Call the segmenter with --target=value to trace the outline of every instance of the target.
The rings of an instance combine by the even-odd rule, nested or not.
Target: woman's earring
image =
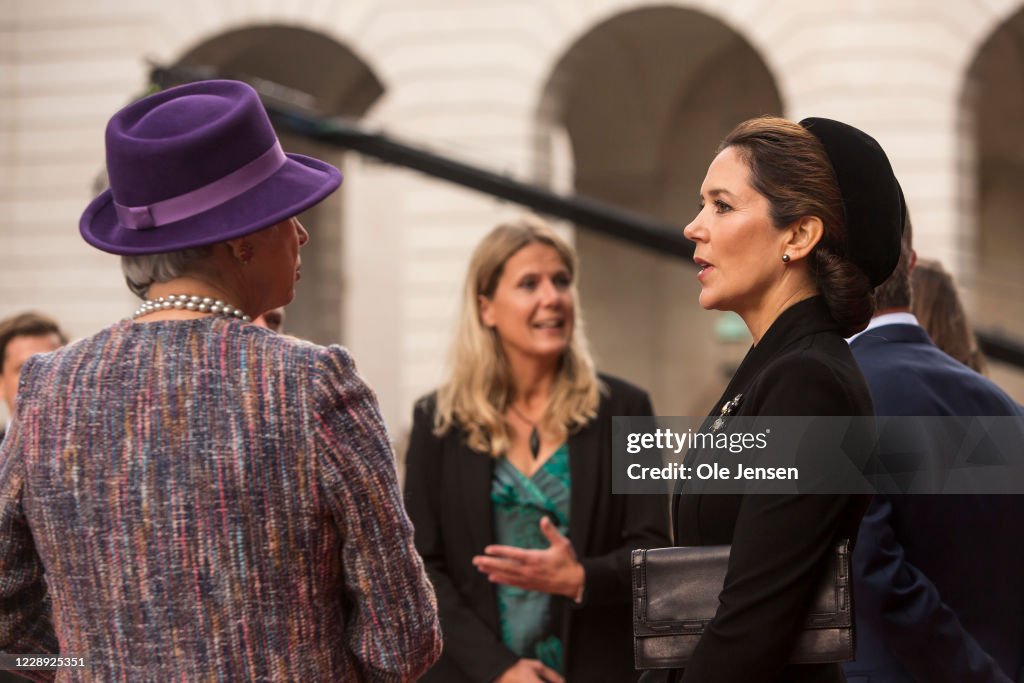
[[[789,263],[791,259],[791,258],[788,253],[784,253],[781,258],[783,263]]]
[[[239,246],[238,251],[235,255],[236,260],[243,264],[247,264],[250,263],[253,257],[253,249],[250,243],[244,242]]]

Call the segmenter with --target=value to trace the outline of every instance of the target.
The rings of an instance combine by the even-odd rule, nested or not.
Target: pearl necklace
[[[194,295],[168,295],[154,300],[147,299],[132,315],[132,319],[157,311],[170,309],[185,310],[236,318],[246,322],[251,322],[251,317],[245,314],[242,310],[220,300],[207,297],[201,297]]]

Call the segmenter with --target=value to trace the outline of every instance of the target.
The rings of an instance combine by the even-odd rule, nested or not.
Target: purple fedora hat
[[[114,115],[106,128],[106,157],[110,187],[91,202],[80,219],[80,233],[89,244],[116,255],[158,253],[212,244],[258,231],[295,215],[321,201],[341,184],[341,173],[330,164],[302,155],[284,153],[255,90],[239,81],[216,80],[193,83],[162,91],[131,104]]]

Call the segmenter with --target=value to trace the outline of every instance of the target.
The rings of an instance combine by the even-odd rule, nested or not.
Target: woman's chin
[[[544,360],[555,361],[559,360],[565,353],[568,347],[568,344],[557,344],[559,345],[546,346],[540,349],[538,349],[535,355],[539,358]]]
[[[707,290],[703,290],[699,296],[698,301],[699,305],[705,310],[713,310],[717,308],[717,300],[711,295],[707,293]]]
[[[528,350],[525,355],[539,361],[550,362],[557,362],[565,353],[569,345],[568,343],[554,343],[550,344],[539,344]]]

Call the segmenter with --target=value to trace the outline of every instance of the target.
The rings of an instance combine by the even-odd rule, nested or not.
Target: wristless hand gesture
[[[576,600],[580,599],[585,579],[585,573],[570,542],[557,528],[546,515],[540,522],[540,528],[550,545],[545,550],[530,550],[504,545],[489,545],[484,550],[485,554],[473,557],[473,564],[480,571],[488,575],[489,581],[536,591],[563,596]]]
[[[542,662],[532,659],[520,659],[511,667],[495,680],[495,683],[564,683],[564,678],[552,669],[546,666]]]

